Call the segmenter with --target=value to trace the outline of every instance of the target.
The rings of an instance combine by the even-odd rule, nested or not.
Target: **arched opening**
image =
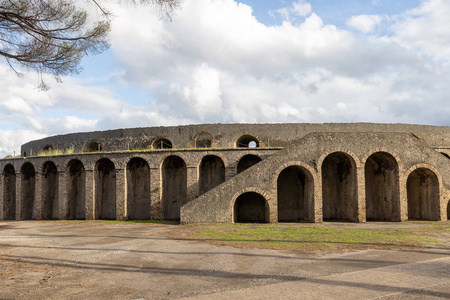
[[[86,184],[86,176],[85,169],[81,161],[74,159],[69,162],[68,167],[69,171],[68,186],[68,219],[86,219],[86,194],[85,190]]]
[[[278,222],[292,222],[311,219],[313,212],[313,195],[314,191],[312,175],[308,171],[301,167],[297,166],[291,166],[286,168],[279,174],[277,182],[278,218]]]
[[[444,152],[440,152],[442,155],[449,159],[450,159],[450,155]]]
[[[447,220],[450,221],[450,201],[448,201],[447,208]]]
[[[3,193],[4,197],[3,210],[4,214],[3,218],[6,220],[14,220],[16,212],[16,173],[14,168],[11,164],[7,164],[4,169],[3,176]]]
[[[198,135],[195,140],[195,148],[210,148],[212,145],[212,137],[209,133],[203,132]]]
[[[177,156],[169,156],[164,161],[162,166],[163,186],[162,194],[163,212],[163,219],[172,220],[180,220],[180,209],[187,201],[187,170],[186,165],[183,159]]]
[[[225,166],[221,158],[213,155],[207,155],[202,159],[199,170],[199,195],[200,195],[219,185],[220,184],[225,181]]]
[[[55,163],[48,161],[43,164],[42,170],[42,176],[43,174],[42,183],[42,189],[43,211],[43,219],[59,219],[59,197],[58,192],[59,182],[58,173]]]
[[[365,167],[365,179],[366,201],[366,220],[395,221],[400,221],[400,206],[399,183],[399,177],[398,164],[396,160],[391,154],[384,152],[378,152],[371,155],[367,160]]]
[[[150,169],[148,164],[143,158],[135,157],[128,162],[127,167],[127,203],[128,219],[143,220],[150,219],[150,209],[151,205],[150,198]]]
[[[268,206],[266,201],[264,197],[259,194],[255,192],[246,192],[238,197],[235,202],[234,207],[234,222],[241,223],[262,223],[268,221]]]
[[[91,141],[91,142],[87,144],[86,149],[87,152],[99,152],[103,150],[103,146],[97,141]]]
[[[54,149],[52,145],[48,144],[44,146],[43,149],[43,153],[46,155],[50,155]]]
[[[236,140],[236,147],[248,147],[252,148],[259,147],[259,140],[255,137],[251,135],[243,135]]]
[[[152,147],[154,149],[172,149],[173,147],[172,142],[166,138],[158,138],[153,142]]]
[[[358,214],[357,205],[357,193],[356,170],[356,165],[352,157],[342,152],[336,152],[327,156],[323,162],[322,167],[322,186],[323,208],[323,220],[344,220],[357,221]]]
[[[237,166],[237,174],[241,173],[242,172],[252,166],[261,161],[261,158],[256,155],[249,154],[244,156],[240,159],[240,160]]]
[[[413,220],[440,220],[440,207],[439,182],[435,173],[429,169],[425,168],[418,168],[409,175],[407,181],[407,191],[408,213],[408,219]]]
[[[110,159],[103,158],[96,162],[95,173],[95,209],[96,207],[95,218],[98,219],[116,219],[116,173],[114,164]]]
[[[32,164],[27,162],[28,163],[24,163],[21,169],[21,193],[22,213],[21,220],[36,219],[35,194],[35,179],[36,175],[34,167]]]

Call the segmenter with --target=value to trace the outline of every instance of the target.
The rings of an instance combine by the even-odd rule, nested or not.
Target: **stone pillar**
[[[22,174],[19,172],[17,172],[16,175],[16,218],[14,219],[18,220],[22,220]]]
[[[160,168],[150,168],[150,193],[151,201],[150,218],[153,220],[162,220],[162,189],[161,172]]]
[[[45,195],[44,196],[42,192],[44,189],[45,180],[43,180],[43,174],[40,172],[36,172],[35,175],[35,195],[34,204],[35,218],[36,220],[40,220],[44,219],[44,202],[48,199],[44,199]]]
[[[312,221],[316,223],[322,223],[323,221],[323,207],[322,186],[322,173],[320,172],[315,175],[313,175],[314,185],[314,192],[313,196],[314,200],[313,199],[314,207],[314,214],[313,219]]]
[[[85,172],[86,176],[85,196],[86,206],[86,220],[94,220],[95,218],[95,184],[94,180],[95,174],[94,170],[87,170],[86,168]]]
[[[59,201],[59,219],[62,220],[67,220],[69,217],[68,196],[67,183],[69,174],[65,174],[67,173],[62,171],[58,173],[58,179],[59,187],[58,185]]]
[[[365,170],[364,165],[358,165],[356,171],[356,177],[357,183],[356,187],[357,201],[357,212],[356,221],[360,223],[362,222],[366,222],[366,207],[365,186]]]
[[[236,166],[226,166],[225,171],[225,181],[226,181],[235,176],[236,176]]]
[[[399,170],[399,189],[400,203],[399,207],[400,213],[400,221],[407,221],[408,219],[407,195],[407,177],[405,171],[401,170]]]
[[[187,169],[187,199],[186,203],[191,201],[197,197],[198,195],[198,168],[195,166],[188,166]]]
[[[127,194],[126,169],[116,169],[116,219],[119,220],[125,220],[127,217]]]

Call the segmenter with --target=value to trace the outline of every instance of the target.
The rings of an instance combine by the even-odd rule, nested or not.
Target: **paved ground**
[[[246,249],[212,245],[196,240],[178,240],[170,238],[170,232],[177,229],[178,225],[144,224],[113,224],[30,221],[0,222],[0,299],[175,299],[189,297],[193,299],[350,299],[371,299],[375,298],[392,299],[450,299],[450,247],[421,249],[416,247],[406,250],[371,250],[337,253],[318,252],[312,253],[257,249]]]

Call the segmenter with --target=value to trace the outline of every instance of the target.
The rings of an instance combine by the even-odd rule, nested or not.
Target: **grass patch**
[[[250,247],[295,250],[311,251],[320,250],[365,249],[373,248],[382,249],[417,247],[435,246],[444,242],[437,234],[449,229],[448,223],[442,221],[442,224],[424,224],[424,227],[410,229],[398,228],[384,228],[380,229],[354,228],[343,227],[337,228],[330,226],[310,226],[294,224],[292,226],[285,224],[211,224],[192,225],[184,235],[184,238],[198,239],[217,244],[241,247]]]

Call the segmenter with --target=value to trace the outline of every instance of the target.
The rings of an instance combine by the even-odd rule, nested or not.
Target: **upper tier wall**
[[[343,123],[312,124],[292,123],[284,124],[211,124],[162,127],[134,128],[58,135],[25,143],[21,148],[21,155],[26,156],[35,155],[46,148],[50,147],[54,149],[72,149],[76,153],[87,151],[89,142],[98,142],[103,150],[114,151],[132,149],[142,149],[151,148],[153,144],[161,138],[165,138],[172,143],[173,148],[194,148],[199,147],[197,137],[202,133],[210,137],[212,147],[234,148],[238,139],[246,134],[255,137],[259,143],[259,147],[284,147],[299,140],[306,135],[313,132],[411,132],[431,148],[450,148],[450,127],[444,127],[420,125],[394,124],[352,123],[347,124]]]

